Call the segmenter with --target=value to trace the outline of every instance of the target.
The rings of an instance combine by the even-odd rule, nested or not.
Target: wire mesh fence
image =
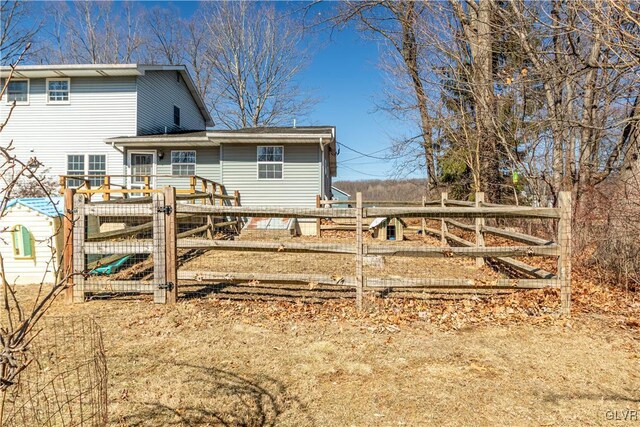
[[[2,425],[15,427],[66,426],[104,426],[107,422],[107,367],[100,327],[93,319],[72,317],[44,317],[33,333],[33,338],[25,355],[32,362],[21,372],[17,382],[8,388],[6,394],[3,398]]]

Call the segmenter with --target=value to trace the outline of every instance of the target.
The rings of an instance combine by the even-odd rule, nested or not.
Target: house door
[[[150,186],[154,188],[154,180],[153,175],[155,174],[156,156],[155,151],[147,151],[143,152],[129,152],[129,172],[131,176],[129,183],[129,188],[144,188],[145,184],[145,176],[151,176],[150,181]]]

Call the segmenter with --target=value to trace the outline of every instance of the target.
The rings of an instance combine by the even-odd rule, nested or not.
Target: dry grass
[[[52,315],[91,315],[103,326],[109,371],[110,422],[117,426],[192,426],[196,425],[299,426],[349,425],[364,426],[426,425],[608,425],[607,411],[640,410],[640,333],[640,301],[635,294],[594,283],[575,273],[573,318],[557,317],[559,298],[557,290],[542,290],[460,299],[367,298],[367,309],[362,313],[355,312],[352,292],[333,288],[311,290],[304,286],[256,284],[181,287],[181,298],[175,306],[154,305],[149,297],[133,296],[89,301],[72,307],[57,300]],[[230,271],[298,272],[352,274],[352,257],[290,254],[245,254],[217,251],[195,259],[182,268]],[[379,275],[485,278],[498,276],[488,268],[476,269],[472,260],[389,257]],[[26,296],[35,289],[23,288]]]
[[[182,299],[175,307],[154,305],[149,298],[139,297],[92,301],[71,307],[58,300],[51,313],[94,316],[103,328],[109,371],[110,422],[116,426],[269,425],[301,426],[327,425],[605,425],[607,410],[640,409],[638,319],[639,306],[637,300],[620,307],[621,294],[587,288],[577,291],[576,315],[570,320],[512,309],[514,299],[462,302],[375,301],[363,315],[354,313],[351,302],[336,301],[320,304],[220,300],[214,298]],[[438,317],[477,314],[475,320],[457,324],[436,321]],[[518,304],[544,297],[543,292],[519,294]],[[590,310],[585,302],[590,299],[595,303]],[[618,301],[610,307],[604,301]]]

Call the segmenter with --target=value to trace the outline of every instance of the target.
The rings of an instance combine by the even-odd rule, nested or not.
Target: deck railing
[[[110,201],[119,195],[121,199],[148,197],[155,193],[162,193],[162,189],[154,188],[153,182],[158,179],[170,179],[174,181],[184,180],[184,188],[176,188],[176,193],[183,198],[193,194],[193,201],[199,196],[209,195],[213,205],[219,204],[224,205],[226,201],[232,202],[236,206],[240,205],[240,193],[236,190],[233,195],[228,194],[224,185],[204,177],[196,175],[185,176],[181,175],[157,175],[63,175],[59,176],[60,192],[63,194],[67,188],[75,188],[77,194],[102,195],[103,201]],[[133,188],[127,187],[126,182],[130,183],[135,180],[139,187]],[[117,179],[123,183],[116,183]],[[216,203],[217,199],[221,202]]]

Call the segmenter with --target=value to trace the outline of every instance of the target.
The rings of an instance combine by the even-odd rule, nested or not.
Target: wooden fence
[[[133,250],[154,255],[154,279],[147,283],[132,281],[109,281],[96,287],[89,287],[83,276],[76,275],[72,294],[74,302],[84,300],[84,293],[106,285],[105,289],[154,293],[155,302],[173,302],[177,299],[179,282],[198,280],[202,281],[235,282],[255,280],[267,282],[300,282],[347,286],[355,288],[357,308],[362,309],[366,289],[416,288],[499,289],[523,289],[560,288],[562,313],[569,314],[571,298],[571,208],[570,193],[561,193],[558,208],[539,208],[520,206],[509,206],[484,203],[482,193],[477,194],[475,202],[450,201],[444,194],[439,203],[421,203],[416,206],[365,207],[359,193],[352,207],[334,207],[298,208],[226,206],[179,203],[174,188],[166,187],[162,194],[155,193],[151,204],[138,204],[134,210],[130,205],[107,204],[87,206],[77,194],[71,209],[74,213],[74,242],[72,270],[86,272],[85,259],[86,254],[126,254]],[[178,226],[180,217],[238,218],[243,217],[267,217],[352,219],[355,224],[355,235],[353,244],[319,242],[281,242],[238,240],[217,240],[207,237],[181,234]],[[353,277],[337,277],[329,272],[325,274],[271,274],[255,272],[188,271],[179,268],[178,251],[183,249],[346,254],[355,256],[355,269]],[[491,284],[477,283],[473,280],[437,277],[425,278],[388,278],[366,277],[363,271],[364,257],[369,255],[447,258],[457,256],[475,258],[478,266],[489,260],[503,264],[518,273],[518,277],[497,280]],[[446,246],[413,246],[393,244],[365,244],[363,237],[364,222],[369,219],[382,217],[421,218],[421,232],[441,237]],[[152,217],[153,236],[117,241],[85,241],[84,222],[87,215],[108,216],[142,215]],[[491,218],[545,219],[558,221],[556,240],[552,241],[486,225],[485,220]],[[554,274],[527,264],[513,257],[557,257],[558,273]],[[490,234],[506,238],[522,244],[505,246],[485,246],[485,236]],[[475,242],[468,241],[450,232],[448,227],[456,227],[475,234]],[[440,220],[440,230],[427,227],[427,220]],[[460,222],[461,218],[474,219],[473,223]]]

